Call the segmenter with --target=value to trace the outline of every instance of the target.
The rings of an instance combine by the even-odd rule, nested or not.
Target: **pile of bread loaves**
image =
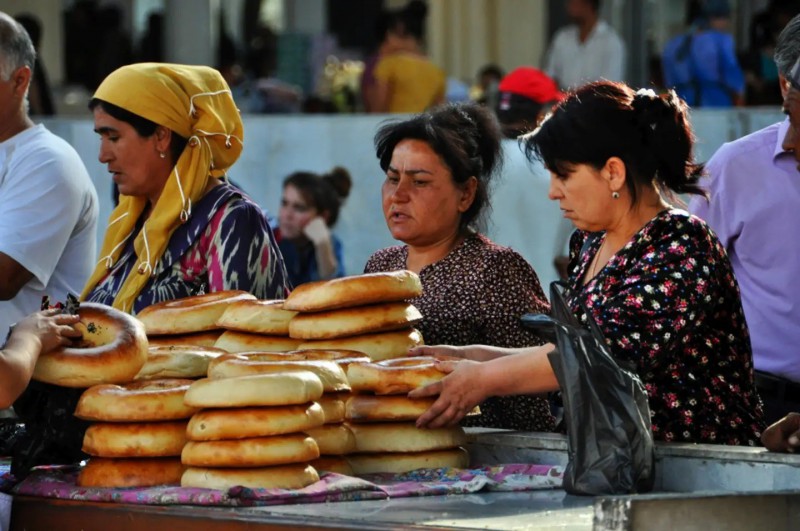
[[[405,394],[415,387],[444,377],[429,359],[404,357],[408,349],[423,342],[413,325],[422,318],[416,308],[404,301],[421,295],[420,279],[410,271],[355,276],[300,286],[284,301],[261,301],[244,292],[219,292],[160,303],[140,311],[137,319],[106,306],[84,303],[79,310],[84,331],[84,344],[58,350],[39,359],[34,378],[58,385],[86,388],[75,413],[78,417],[93,421],[84,438],[84,451],[92,456],[79,475],[80,486],[126,487],[166,484],[223,489],[233,486],[299,488],[319,480],[318,470],[352,474],[406,471],[422,467],[467,466],[462,428],[419,430],[413,422],[433,401],[408,399]]]

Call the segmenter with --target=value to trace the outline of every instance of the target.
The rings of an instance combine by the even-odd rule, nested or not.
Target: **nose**
[[[563,198],[563,193],[560,180],[553,174],[551,173],[549,189],[548,190],[548,198],[551,200],[558,200]]]
[[[409,196],[409,192],[411,185],[411,179],[401,177],[398,182],[394,188],[392,195],[392,199],[396,201],[407,201]]]
[[[106,146],[106,142],[101,140],[98,158],[101,163],[105,164],[109,163],[112,159],[111,152]]]

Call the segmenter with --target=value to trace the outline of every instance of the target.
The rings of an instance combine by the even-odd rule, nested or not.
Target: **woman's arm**
[[[419,428],[434,428],[455,425],[471,410],[489,397],[525,394],[537,394],[557,390],[558,383],[547,356],[555,347],[551,343],[542,346],[517,350],[509,355],[501,356],[482,363],[471,361],[436,361],[437,368],[449,374],[440,381],[415,390],[408,394],[412,398],[438,396],[437,401],[416,421]]]
[[[59,314],[60,310],[47,310],[29,315],[15,326],[8,340],[0,353],[0,408],[9,408],[27,386],[30,380],[39,355],[54,349],[58,346],[67,344],[71,338],[81,337],[81,333],[71,326],[79,321],[78,315]]]

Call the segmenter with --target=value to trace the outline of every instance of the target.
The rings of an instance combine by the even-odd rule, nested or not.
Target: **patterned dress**
[[[211,189],[193,208],[191,218],[174,232],[165,252],[155,267],[151,280],[138,296],[134,304],[134,313],[151,304],[201,293],[235,289],[247,291],[262,299],[283,298],[288,294],[287,277],[283,261],[272,233],[260,208],[232,185],[222,184]],[[133,249],[134,238],[130,237],[119,259],[110,272],[87,297],[88,301],[111,304],[127,276],[136,273],[137,258]]]
[[[758,445],[763,424],[761,403],[755,390],[750,339],[741,304],[739,289],[726,252],[705,222],[681,210],[668,210],[659,214],[638,232],[591,281],[584,285],[582,281],[605,236],[601,233],[580,253],[589,233],[576,231],[571,240],[570,283],[571,287],[570,306],[584,323],[587,319],[578,302],[583,301],[599,325],[613,354],[620,359],[633,362],[648,391],[654,436],[657,440],[736,445]]]
[[[475,234],[468,237],[443,259],[422,269],[420,275],[424,295],[408,301],[416,306],[424,317],[419,327],[426,344],[466,345],[482,344],[513,348],[543,344],[542,339],[520,325],[520,317],[527,313],[549,313],[549,306],[536,274],[529,264],[515,251],[495,244],[482,235]],[[533,431],[553,431],[554,423],[547,399],[535,396],[492,397],[481,404],[481,417],[467,417],[462,424],[487,427]],[[378,251],[370,257],[365,268],[365,273],[406,269],[408,246],[395,246]]]

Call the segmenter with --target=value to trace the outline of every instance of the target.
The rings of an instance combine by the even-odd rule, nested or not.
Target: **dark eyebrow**
[[[423,169],[412,169],[408,170],[405,170],[405,173],[412,175],[422,174],[433,175],[433,172]],[[386,172],[401,173],[397,169],[390,165],[389,165]]]
[[[94,130],[96,133],[101,135],[106,134],[117,132],[117,130],[111,127],[105,126],[103,127],[95,128]]]

